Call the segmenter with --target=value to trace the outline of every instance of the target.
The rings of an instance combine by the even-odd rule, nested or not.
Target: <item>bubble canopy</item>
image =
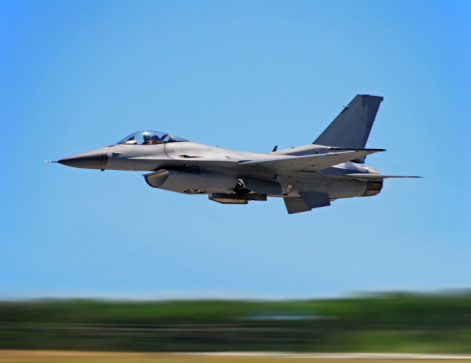
[[[132,134],[119,141],[117,144],[143,145],[159,144],[163,144],[173,142],[183,142],[190,141],[185,139],[168,133],[156,131],[140,131]]]

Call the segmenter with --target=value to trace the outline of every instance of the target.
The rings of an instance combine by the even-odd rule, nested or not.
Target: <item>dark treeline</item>
[[[243,301],[233,300],[132,302],[83,300],[51,300],[8,302],[0,302],[0,349],[43,349],[125,351],[254,351],[395,352],[471,353],[471,292],[425,294],[395,293],[336,299],[281,301]]]

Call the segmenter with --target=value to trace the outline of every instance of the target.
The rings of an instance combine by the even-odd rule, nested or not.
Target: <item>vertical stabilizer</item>
[[[317,144],[331,146],[354,149],[363,149],[366,145],[376,114],[384,97],[367,95],[357,95],[312,144]]]

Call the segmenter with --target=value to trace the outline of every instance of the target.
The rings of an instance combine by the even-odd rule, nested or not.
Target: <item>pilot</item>
[[[144,134],[143,136],[144,142],[143,140],[143,145],[151,144],[153,143],[151,139],[151,136],[147,134]]]
[[[158,135],[152,135],[151,140],[151,144],[161,144],[162,142]]]

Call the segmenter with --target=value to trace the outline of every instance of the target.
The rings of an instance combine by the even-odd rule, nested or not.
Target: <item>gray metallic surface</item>
[[[170,170],[160,169],[153,173],[144,175],[148,184],[153,187],[176,192],[193,194],[216,193],[231,193],[236,186],[238,181],[236,176],[221,172],[213,171],[189,170]]]
[[[103,169],[106,167],[108,160],[108,155],[104,149],[97,150],[86,152],[78,154],[58,160],[60,164],[72,167],[92,169]]]
[[[329,194],[327,193],[311,192],[300,192],[301,199],[304,201],[309,208],[316,208],[320,207],[329,206],[330,204]]]
[[[368,139],[376,114],[383,99],[383,97],[367,95],[357,95],[344,109],[319,137],[315,140],[313,144],[317,144],[350,148],[364,148]]]
[[[293,214],[302,212],[306,212],[311,210],[304,201],[300,198],[284,198],[284,201],[288,214]]]
[[[282,197],[290,214],[330,205],[330,201],[336,199],[375,195],[380,192],[385,178],[393,178],[401,176],[383,175],[376,170],[351,161],[362,161],[366,155],[385,150],[379,149],[363,149],[367,140],[382,97],[363,95],[357,95],[345,110],[334,120],[314,143],[294,148],[266,153],[255,153],[232,150],[195,143],[159,132],[142,131],[132,134],[121,143],[100,149],[78,154],[58,160],[61,164],[79,168],[117,170],[146,171],[144,178],[151,187],[187,194],[207,194],[210,200],[225,204],[246,204],[250,201],[262,201],[270,197]],[[150,137],[166,135],[166,139],[157,137],[151,142]]]
[[[271,195],[273,196],[282,194],[282,190],[280,184],[274,181],[265,180],[242,176],[241,178],[243,181],[247,189],[255,192],[260,194]]]

